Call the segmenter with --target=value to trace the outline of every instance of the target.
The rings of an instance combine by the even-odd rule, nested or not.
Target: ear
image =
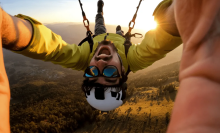
[[[125,69],[123,65],[122,68],[122,73],[125,74]]]

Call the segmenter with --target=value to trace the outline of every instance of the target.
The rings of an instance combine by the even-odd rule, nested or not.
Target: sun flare
[[[157,23],[158,22],[154,21],[151,26],[152,28],[150,29],[156,29],[157,27]]]
[[[155,19],[152,17],[153,18],[146,20],[148,21],[139,21],[137,25],[136,26],[137,29],[140,29],[146,32],[150,30],[153,30],[157,28],[157,22],[153,20]]]

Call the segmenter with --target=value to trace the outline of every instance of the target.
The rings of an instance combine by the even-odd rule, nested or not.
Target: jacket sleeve
[[[62,40],[62,37],[54,33],[49,29],[45,26],[36,20],[30,17],[23,15],[19,14],[15,16],[26,20],[27,20],[31,23],[33,28],[33,32],[32,39],[27,48],[21,51],[13,51],[19,54],[21,54],[34,59],[38,59],[52,62],[52,63],[61,65],[64,67],[71,68],[75,70],[84,70],[86,67],[88,62],[88,58],[90,53],[89,45],[86,41],[82,46],[78,46],[74,44],[71,45]]]
[[[129,51],[127,57],[128,63],[130,67],[131,71],[135,72],[139,70],[143,69],[151,65],[156,61],[166,56],[167,53],[173,50],[177,47],[182,43],[182,41],[180,37],[176,37],[169,34],[162,29],[158,27],[156,28],[158,29],[152,30],[146,33],[144,38],[140,44],[138,45],[132,45],[129,49]]]
[[[132,45],[129,49],[128,56],[127,54],[128,59],[128,63],[130,67],[131,71],[135,72],[141,69],[143,69],[151,65],[156,61],[166,56],[167,53],[173,50],[177,47],[182,43],[182,41],[180,37],[174,36],[168,33],[164,30],[158,26],[156,29],[149,31],[146,33],[144,38],[140,44],[141,45]],[[172,4],[172,0],[163,0],[157,7],[154,12],[154,17],[159,17],[163,16],[162,14],[166,8],[170,6]]]

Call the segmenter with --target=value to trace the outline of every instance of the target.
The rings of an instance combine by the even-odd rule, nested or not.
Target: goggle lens
[[[89,69],[86,70],[85,75],[86,77],[91,78],[89,77],[94,77],[98,76],[98,72],[99,74],[97,67],[93,66],[89,66]]]
[[[118,71],[116,67],[112,66],[108,66],[103,70],[103,74],[102,75],[106,77],[118,77]],[[97,67],[95,66],[90,66],[86,69],[85,73],[85,77],[90,78],[99,76],[99,71]]]
[[[117,77],[118,75],[118,73],[116,68],[112,66],[109,66],[105,68],[103,72],[103,75],[107,77]]]

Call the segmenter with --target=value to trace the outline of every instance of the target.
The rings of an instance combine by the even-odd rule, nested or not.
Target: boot
[[[116,34],[118,34],[124,36],[124,31],[122,30],[120,25],[119,24],[116,28]]]
[[[116,32],[121,30],[121,26],[119,24],[116,28]]]
[[[103,15],[103,10],[104,2],[101,0],[99,0],[97,4],[98,8],[98,13],[102,13]]]

